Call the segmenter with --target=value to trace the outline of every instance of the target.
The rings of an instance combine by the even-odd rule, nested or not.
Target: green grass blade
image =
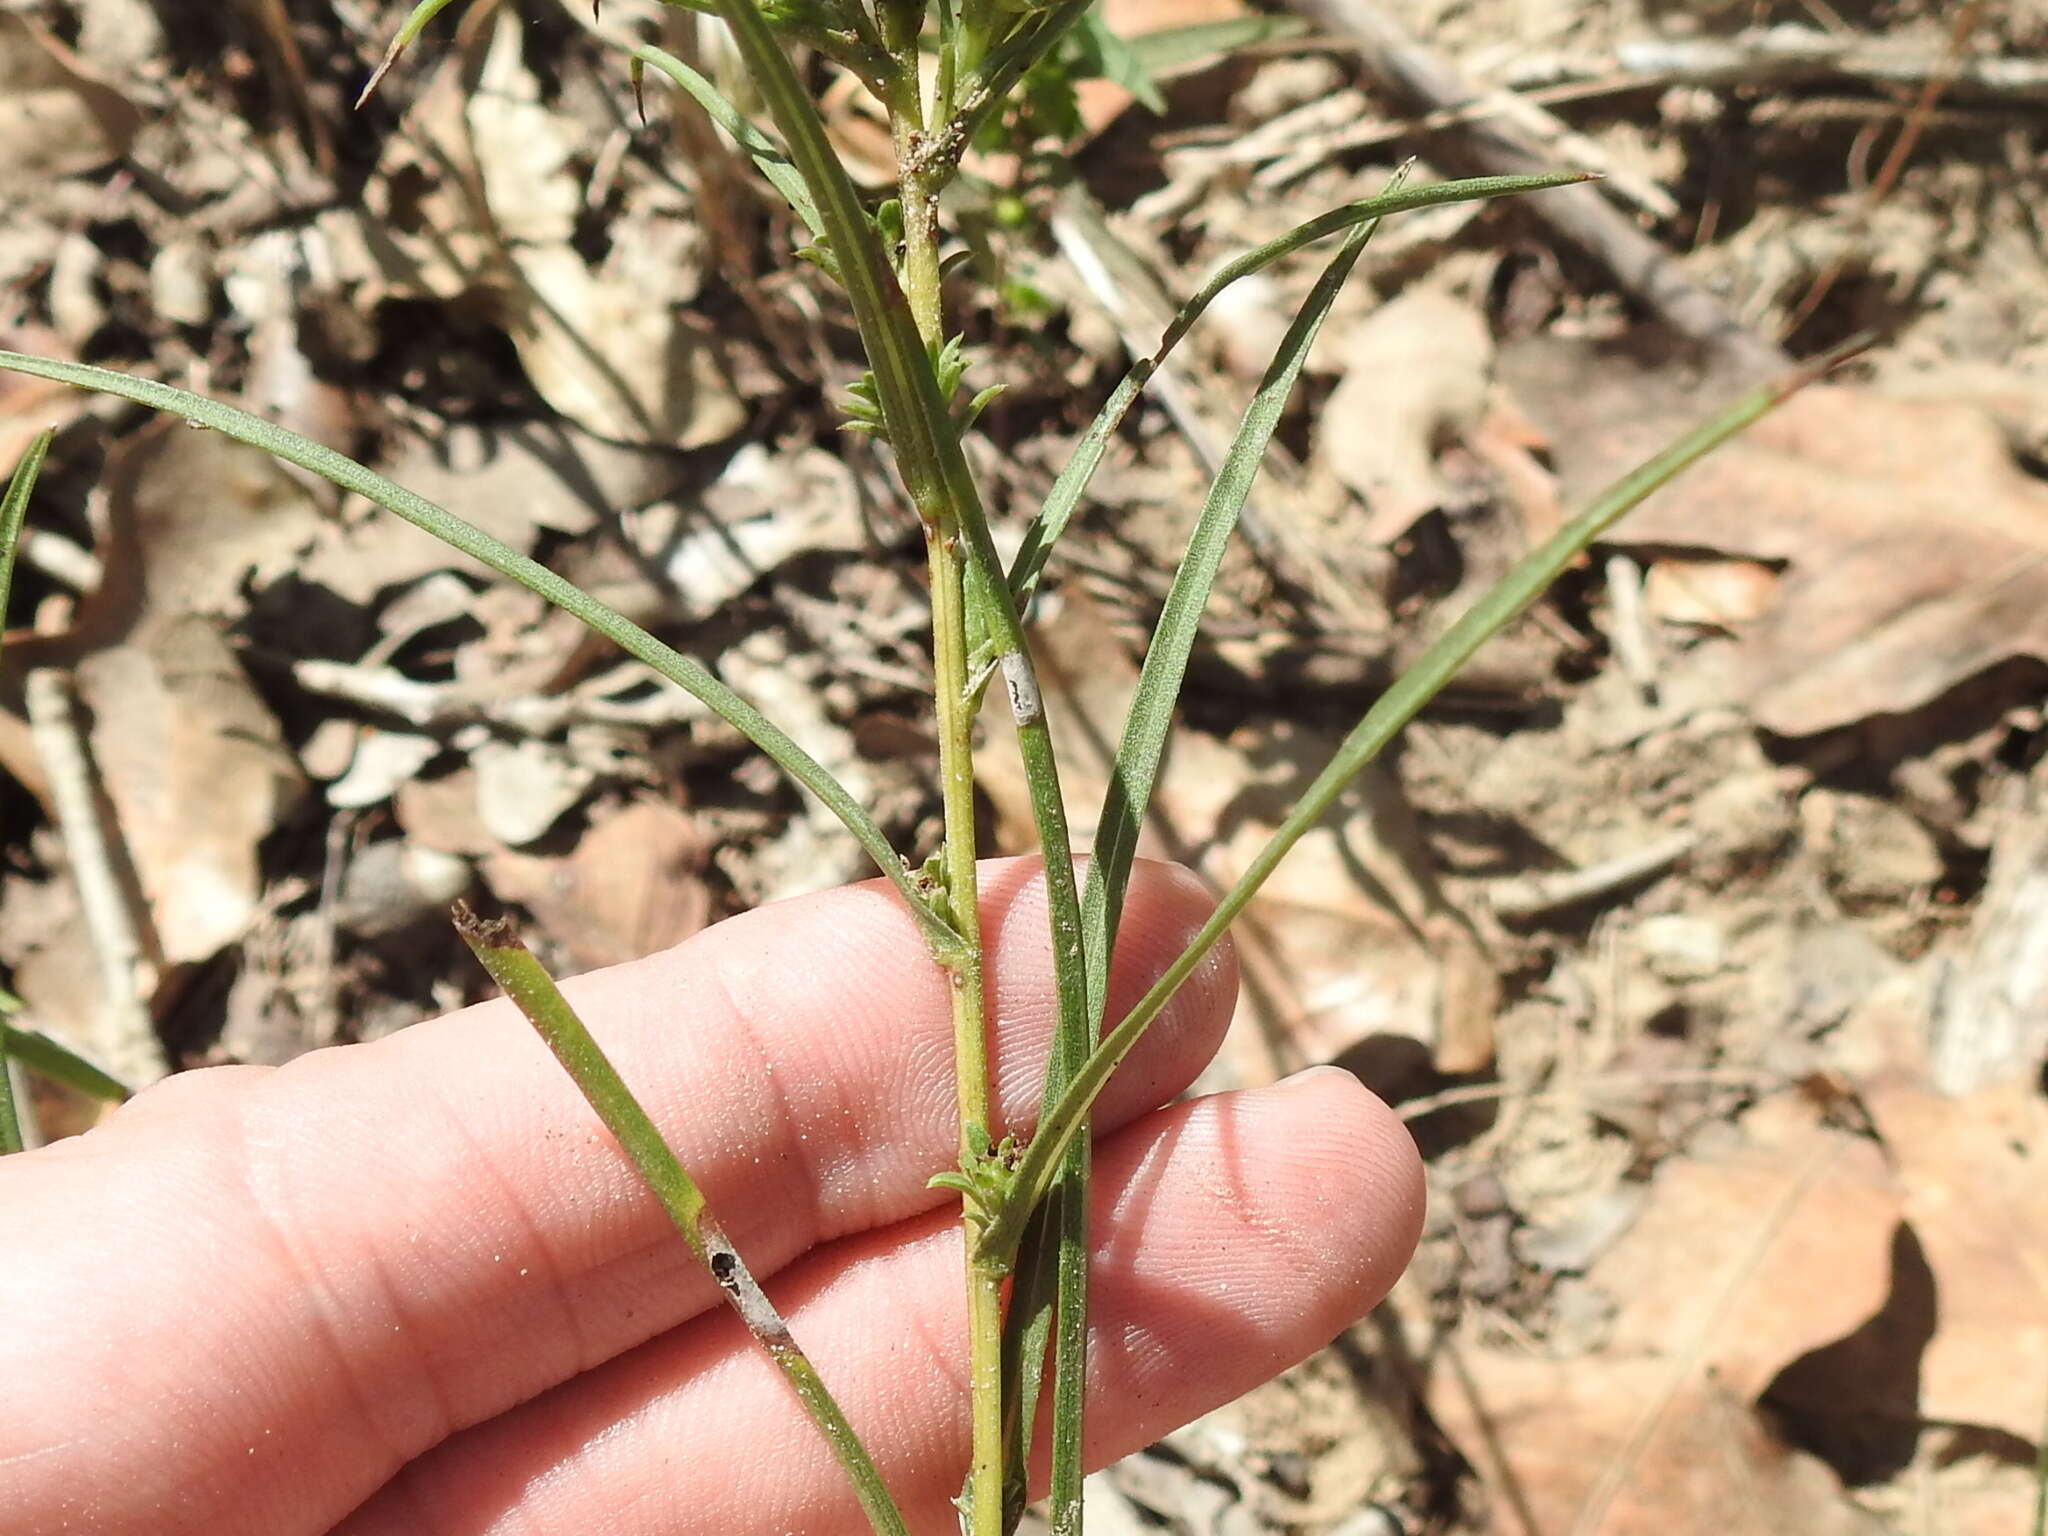
[[[1085,17],[1096,0],[1056,0],[974,66],[972,78],[964,82],[963,106],[948,130],[960,144],[971,144],[989,118],[1003,107],[1013,89],[1032,65],[1048,55]]]
[[[1171,584],[1146,654],[1123,728],[1101,812],[1084,900],[1084,932],[1088,956],[1090,1017],[1099,1017],[1105,1003],[1108,970],[1095,959],[1111,952],[1143,820],[1149,806],[1188,665],[1214,580],[1281,416],[1324,321],[1377,225],[1371,221],[1355,226],[1293,320],[1249,406],[1214,481]]]
[[[44,430],[32,440],[12,473],[4,497],[0,497],[0,630],[3,630],[18,546],[24,531],[28,505],[55,434],[53,430]]]
[[[16,555],[25,526],[28,505],[55,433],[47,429],[33,438],[11,475],[4,497],[0,497],[0,632],[4,632]],[[7,1033],[0,1029],[0,1156],[22,1150],[22,1134],[8,1066]]]
[[[1123,378],[1073,452],[1022,543],[1009,577],[1020,607],[1027,607],[1054,544],[1063,532],[1105,454],[1108,443],[1158,368],[1223,290],[1308,245],[1372,220],[1422,208],[1521,194],[1590,180],[1578,171],[1536,175],[1476,178],[1415,187],[1395,185],[1377,196],[1331,210],[1238,257],[1219,269],[1180,309],[1150,356],[1137,362]]]
[[[66,1085],[92,1098],[107,1102],[123,1102],[133,1093],[125,1084],[45,1034],[0,1021],[0,1039],[4,1039],[8,1053],[24,1066],[44,1077]],[[13,1012],[19,1003],[0,993],[0,1012]]]
[[[124,398],[217,431],[308,470],[375,503],[558,606],[703,702],[769,756],[786,774],[829,808],[904,896],[932,943],[942,947],[954,942],[952,930],[932,908],[880,828],[836,778],[771,721],[699,663],[681,654],[555,573],[443,509],[343,455],[252,414],[162,383],[93,367],[0,351],[0,371],[14,371]]]
[[[2048,1536],[2048,1424],[2044,1424],[2041,1437],[2036,1446],[2034,1471],[2035,1491],[2030,1536]]]
[[[1061,1102],[1042,1124],[1018,1168],[1012,1196],[984,1236],[985,1253],[999,1256],[1013,1251],[1033,1208],[1051,1186],[1065,1148],[1084,1122],[1088,1107],[1121,1060],[1242,911],[1294,844],[1323,817],[1350,779],[1425,707],[1481,646],[1527,607],[1611,525],[1655,490],[1867,344],[1863,338],[1779,380],[1753,390],[1624,477],[1513,567],[1475,606],[1447,629],[1364,716],[1188,946],[1126,1017],[1104,1037]]]
[[[1053,1221],[1060,1196],[1058,1186],[1021,1244],[1003,1334],[1004,1423],[1006,1432],[1004,1530],[1013,1531],[1028,1501],[1028,1484],[1037,1415],[1048,1364],[1048,1348],[1056,1315],[1059,1244],[1056,1233],[1044,1229]]]
[[[1111,776],[1083,895],[1082,914],[1090,1046],[1106,1005],[1108,967],[1144,811],[1149,803],[1187,664],[1220,562],[1311,346],[1377,224],[1370,221],[1356,225],[1296,316],[1245,414],[1190,538],[1144,662]],[[1087,1303],[1087,1137],[1084,1119],[1067,1150],[1054,1197],[1059,1249],[1059,1294],[1053,1340],[1051,1523],[1056,1536],[1080,1529]],[[1076,1065],[1048,1075],[1044,1113],[1049,1121],[1075,1074]]]
[[[1198,66],[1259,43],[1299,36],[1308,30],[1307,23],[1298,17],[1253,14],[1222,21],[1182,25],[1129,37],[1124,41],[1140,66],[1153,76]]]
[[[783,150],[758,130],[709,80],[678,58],[649,44],[632,48],[630,56],[656,69],[694,100],[746,152],[761,173],[784,198],[815,238],[824,235],[824,227],[803,177]]]
[[[754,1337],[772,1357],[847,1473],[876,1536],[907,1536],[906,1527],[874,1463],[816,1371],[710,1211],[702,1193],[549,974],[504,921],[483,921],[460,903],[454,911],[457,930],[495,982],[521,1010],[619,1144],[699,1262],[711,1276]]]

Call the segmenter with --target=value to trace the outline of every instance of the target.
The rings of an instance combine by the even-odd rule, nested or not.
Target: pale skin
[[[859,1510],[823,1443],[541,1044],[508,1006],[496,1002],[283,1067],[183,1073],[78,1139],[0,1162],[0,1504],[10,1536],[562,1533],[858,1536]],[[565,989],[661,1126],[850,1415],[919,1535],[948,1532],[967,1453],[960,1237],[951,1198],[924,1187],[956,1154],[946,986],[893,893],[873,883],[788,902],[727,922],[659,956],[573,981]],[[1420,1167],[1403,1128],[1356,1080],[1332,1071],[1174,1106],[1221,1040],[1237,981],[1227,953],[1204,965],[1105,1091],[1099,1108],[1091,1462],[1127,1453],[1303,1358],[1377,1302],[1411,1254],[1422,1215]],[[1051,1012],[1042,891],[1029,860],[982,866],[998,1101],[1011,1128],[1029,1129]],[[1206,897],[1187,874],[1154,864],[1137,870],[1114,973],[1112,1012],[1136,999],[1206,914]]]

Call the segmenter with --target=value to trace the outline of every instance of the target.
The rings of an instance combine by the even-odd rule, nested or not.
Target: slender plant
[[[67,1047],[38,1031],[20,1029],[10,1021],[22,1012],[21,999],[0,990],[0,1156],[23,1149],[22,1120],[14,1096],[10,1060],[98,1100],[117,1101],[128,1097],[128,1088]],[[28,506],[56,433],[47,429],[34,437],[13,470],[4,494],[0,494],[0,641],[4,641],[4,619],[11,594],[16,554],[25,531]]]
[[[787,735],[705,669],[555,574],[355,461],[253,415],[149,379],[3,352],[0,366],[133,400],[263,449],[407,519],[567,611],[706,703],[836,815],[898,892],[952,986],[959,1162],[931,1181],[958,1194],[966,1233],[971,1459],[958,1503],[964,1536],[1007,1536],[1022,1515],[1041,1405],[1049,1398],[1050,1521],[1061,1536],[1080,1532],[1088,1264],[1089,1112],[1107,1079],[1299,838],[1326,813],[1346,783],[1500,630],[1631,506],[1834,362],[1833,358],[1745,396],[1621,481],[1531,553],[1372,706],[1187,948],[1127,1015],[1106,1017],[1109,965],[1136,848],[1209,592],[1254,478],[1317,333],[1380,220],[1416,208],[1537,191],[1585,178],[1570,174],[1404,184],[1326,214],[1230,262],[1179,311],[1154,353],[1132,366],[1082,438],[1010,562],[1001,558],[961,440],[992,391],[968,392],[960,339],[946,327],[942,203],[971,146],[998,126],[1023,83],[1090,57],[1124,65],[1081,0],[1022,6],[983,0],[694,0],[686,7],[722,20],[769,121],[758,126],[685,63],[645,42],[590,28],[626,57],[636,88],[650,68],[708,114],[788,204],[809,242],[800,252],[842,289],[869,366],[847,396],[847,425],[885,441],[924,535],[929,575],[943,842],[920,864],[903,857],[856,799]],[[1163,360],[1226,286],[1320,241],[1339,244],[1289,327],[1216,476],[1173,580],[1123,729],[1085,883],[1077,882],[1054,753],[1024,616],[1114,434]],[[459,913],[459,930],[576,1082],[844,1464],[874,1531],[900,1533],[904,1521],[855,1434],[681,1166],[548,976],[508,927]],[[1013,718],[1045,869],[1057,1012],[1037,1130],[1003,1126],[992,1110],[976,870],[974,725],[991,691]],[[876,96],[889,120],[898,178],[894,197],[863,199],[834,152],[791,47],[851,72]],[[423,0],[370,81],[379,79],[449,0]]]

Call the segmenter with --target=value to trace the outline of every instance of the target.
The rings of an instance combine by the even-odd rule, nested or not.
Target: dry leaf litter
[[[1402,1107],[1430,1160],[1432,1212],[1419,1261],[1382,1311],[1294,1372],[1096,1477],[1095,1526],[1123,1533],[2008,1533],[2023,1529],[2048,1396],[2048,1118],[2040,1078],[2048,1044],[2048,575],[2048,14],[1900,3],[1304,0],[1315,33],[1174,72],[1160,119],[1101,81],[1085,86],[1070,187],[1032,187],[1026,232],[962,213],[1010,288],[955,287],[982,377],[1008,385],[973,447],[1010,527],[1037,503],[1096,399],[1209,269],[1417,160],[1423,177],[1533,154],[1607,174],[1589,205],[1446,207],[1385,228],[1324,337],[1225,567],[1144,849],[1228,885],[1357,712],[1474,594],[1599,485],[1783,357],[1874,326],[1882,339],[1855,379],[1811,392],[1653,502],[1481,658],[1269,884],[1243,923],[1244,1000],[1208,1089],[1337,1061]],[[10,0],[0,7],[0,332],[9,346],[134,369],[241,403],[351,453],[593,588],[761,703],[919,855],[938,835],[914,524],[830,407],[857,367],[846,313],[816,272],[789,263],[790,226],[704,129],[664,103],[643,127],[622,77],[552,5],[478,7],[414,54],[362,115],[344,109],[400,14],[392,3],[190,9],[135,0]],[[847,839],[694,702],[426,536],[215,436],[11,377],[0,381],[0,458],[58,425],[0,675],[1,962],[36,1023],[136,1078],[372,1037],[481,992],[442,915],[465,892],[526,913],[548,960],[575,971],[658,949],[739,908],[863,875]],[[1036,622],[1078,830],[1091,826],[1149,625],[1213,464],[1313,265],[1296,262],[1232,291],[1135,414],[1058,558]],[[1029,844],[1024,786],[990,717],[986,811],[996,847]],[[1236,0],[1116,0],[1109,19],[1130,36],[1245,14]],[[842,89],[829,113],[842,152],[877,169],[877,123]],[[657,24],[716,71],[717,44],[671,14]],[[89,1113],[52,1092],[38,1106],[53,1135]],[[1911,153],[1885,163],[1917,101]]]

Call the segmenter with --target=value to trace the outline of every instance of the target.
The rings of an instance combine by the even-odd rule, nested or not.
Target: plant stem
[[[905,235],[903,283],[915,325],[929,352],[935,353],[944,337],[940,298],[940,268],[937,217],[938,190],[933,178],[919,172],[909,172],[899,184]],[[922,138],[915,129],[899,130],[898,155],[901,162],[917,154]]]
[[[982,939],[979,925],[973,736],[975,693],[969,681],[965,569],[957,516],[925,523],[932,608],[935,690],[943,805],[945,894],[951,925],[961,944],[947,966],[951,985],[962,1170],[972,1171],[991,1155],[996,1129],[991,1123]],[[1000,1536],[1002,1532],[1004,1471],[1002,1326],[1005,1267],[979,1258],[982,1214],[975,1201],[963,1201],[969,1336],[969,1405],[972,1451],[965,1493],[969,1536]],[[928,354],[935,354],[943,339],[935,184],[922,173],[907,170],[901,182],[905,245],[902,273],[906,297]],[[898,157],[905,165],[917,149],[917,133],[898,117]]]
[[[935,527],[926,533],[933,615],[935,688],[945,835],[944,859],[946,909],[961,947],[948,966],[952,989],[957,1093],[963,1168],[987,1153],[992,1143],[976,861],[974,769],[972,759],[972,709],[968,688],[962,563],[957,535]]]
[[[984,606],[1011,697],[1044,860],[1061,1033],[1087,1029],[1080,913],[1058,780],[1021,619],[949,411],[936,386],[931,350],[940,333],[935,233],[926,221],[918,238],[935,242],[929,253],[907,259],[902,280],[892,268],[853,184],[832,148],[821,118],[759,7],[746,0],[708,0],[725,23],[783,139],[786,152],[809,188],[867,353],[890,444],[910,498],[928,530],[964,541],[970,572],[991,598]],[[974,1259],[988,1268],[973,1284],[971,1303],[978,1330],[985,1330],[1015,1243],[998,1250],[970,1229]],[[988,0],[964,0],[958,13],[957,80],[980,61]],[[973,1422],[996,1426],[975,1454],[976,1470],[1001,1463],[1000,1404],[992,1415],[977,1406]],[[974,1536],[1001,1536],[1001,1498],[985,1498],[974,1514]],[[969,947],[951,932],[934,936],[934,952],[951,970]],[[1000,1340],[976,1338],[973,1358],[1001,1361]],[[972,888],[946,893],[955,913],[975,902]],[[912,188],[923,196],[936,192],[937,180]],[[1087,0],[1063,0],[1077,16]],[[914,302],[903,290],[908,281],[921,290]],[[977,1392],[984,1377],[999,1375],[999,1366],[977,1376]],[[972,702],[962,700],[962,710],[971,726]],[[1086,1126],[1085,1110],[1071,1124]]]

